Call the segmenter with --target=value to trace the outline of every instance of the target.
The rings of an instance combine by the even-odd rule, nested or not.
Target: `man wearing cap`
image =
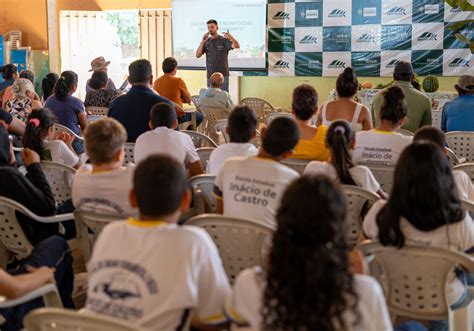
[[[90,68],[89,72],[103,71],[107,72],[110,61],[106,61],[102,56],[94,59],[91,63],[91,70]],[[116,87],[113,81],[109,78],[108,79],[107,84],[105,88],[107,90],[111,90],[115,91]],[[90,78],[87,82],[86,87],[86,92],[88,93],[94,90],[89,86],[89,84]]]
[[[216,72],[222,73],[224,77],[224,82],[221,90],[229,91],[229,77],[228,54],[230,50],[240,48],[240,44],[228,31],[223,33],[223,36],[218,34],[218,24],[216,20],[210,19],[212,20],[207,21],[207,26],[208,32],[205,33],[196,51],[196,57],[200,58],[205,52],[206,56],[206,63],[207,77],[208,81],[207,86],[211,87],[210,79],[211,75]]]
[[[393,76],[394,80],[393,86],[397,86],[401,88],[405,95],[405,100],[408,106],[407,121],[405,125],[402,128],[414,133],[419,128],[423,126],[432,124],[431,103],[430,99],[423,93],[417,90],[412,86],[411,82],[414,77],[414,71],[412,66],[409,62],[401,61],[395,65]],[[372,104],[372,114],[374,122],[378,120],[378,113],[382,106],[383,100],[383,94],[386,90],[382,90],[375,95]]]
[[[446,103],[443,108],[441,124],[441,128],[444,132],[457,131],[474,131],[474,75],[464,75],[459,78],[458,82],[455,86],[455,88],[458,92],[459,96],[455,99]]]

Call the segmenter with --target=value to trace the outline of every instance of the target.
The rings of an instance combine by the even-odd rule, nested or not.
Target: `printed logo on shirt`
[[[330,13],[329,13],[328,17],[333,18],[347,17],[346,16],[346,11],[339,9],[335,9]]]
[[[272,19],[277,20],[285,20],[290,19],[290,14],[286,12],[282,11],[278,11],[272,18]]]
[[[368,147],[364,147],[362,153],[362,158],[364,161],[364,163],[371,164],[376,164],[389,165],[395,163],[393,162],[394,156],[391,148]]]
[[[395,6],[388,10],[386,14],[388,15],[386,16],[406,16],[407,14],[406,9],[402,7],[397,7]]]
[[[274,200],[278,198],[278,193],[274,190],[275,184],[265,181],[259,180],[254,178],[242,177],[237,175],[234,180],[229,186],[229,191],[233,194],[233,198],[235,202],[245,203],[265,207],[269,205],[269,200]]]
[[[469,67],[469,63],[470,61],[469,59],[459,58],[455,58],[449,65],[449,67]]]

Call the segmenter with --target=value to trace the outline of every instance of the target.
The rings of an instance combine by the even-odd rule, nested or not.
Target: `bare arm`
[[[234,49],[238,49],[240,48],[240,44],[239,43],[230,33],[226,32],[223,34],[225,38],[232,42],[232,48]]]
[[[29,292],[47,283],[54,283],[54,269],[46,267],[42,267],[37,269],[31,269],[30,273],[20,275],[16,276],[12,276],[6,272],[0,269],[0,294],[5,295],[7,298],[12,299],[17,298],[24,295]]]
[[[372,121],[371,117],[370,112],[367,107],[364,106],[362,112],[363,110],[362,117],[362,121],[361,121],[363,125],[363,130],[371,130],[373,127]]]
[[[207,34],[204,34],[203,38],[200,43],[197,49],[195,54],[196,56],[196,58],[201,58],[204,53],[204,46],[209,37],[209,33],[205,33]]]
[[[87,116],[85,111],[77,114],[77,115],[79,122],[80,127],[82,132],[84,132],[88,124]]]
[[[25,132],[25,129],[26,125],[22,121],[15,117],[13,117],[12,121],[8,126],[8,131],[20,136],[23,136]]]

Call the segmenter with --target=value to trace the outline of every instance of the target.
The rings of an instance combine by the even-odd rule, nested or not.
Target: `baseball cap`
[[[394,69],[394,73],[397,74],[413,74],[414,71],[412,66],[409,62],[403,61],[401,61],[397,63]]]
[[[464,90],[465,91],[474,91],[474,76],[472,75],[464,75],[460,77],[456,86],[460,89]]]

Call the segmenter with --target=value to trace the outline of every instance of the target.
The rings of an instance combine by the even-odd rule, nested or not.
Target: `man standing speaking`
[[[210,78],[213,73],[218,72],[222,73],[224,77],[224,82],[221,90],[229,91],[229,77],[228,54],[229,50],[241,48],[238,42],[227,30],[222,36],[218,34],[218,24],[216,20],[211,19],[207,23],[208,32],[204,34],[203,38],[196,51],[196,57],[200,58],[205,52],[206,54],[207,86],[210,87]]]

